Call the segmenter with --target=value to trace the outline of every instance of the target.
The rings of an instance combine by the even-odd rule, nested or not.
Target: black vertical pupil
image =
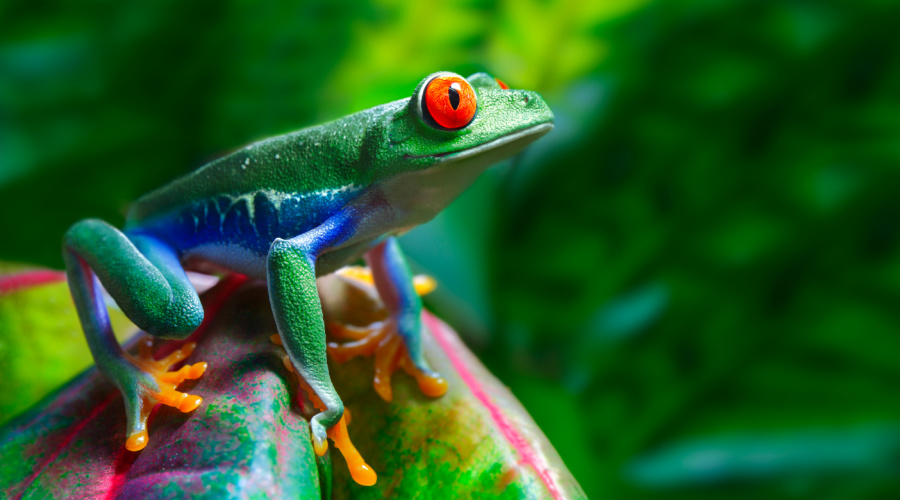
[[[460,97],[459,93],[456,89],[452,87],[448,87],[448,95],[451,106],[455,111],[458,107],[460,102]]]

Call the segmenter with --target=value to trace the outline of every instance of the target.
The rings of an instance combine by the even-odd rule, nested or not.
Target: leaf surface
[[[426,357],[451,385],[447,395],[436,399],[424,397],[410,376],[395,374],[393,403],[383,402],[372,389],[372,359],[356,359],[330,368],[336,386],[352,416],[349,432],[356,446],[380,476],[375,487],[362,487],[351,481],[343,457],[331,447],[327,456],[318,460],[312,450],[308,425],[297,402],[298,383],[282,364],[283,349],[269,341],[275,329],[265,285],[230,276],[202,296],[208,317],[196,335],[197,347],[189,362],[208,361],[208,371],[198,380],[179,388],[205,398],[199,409],[187,415],[168,407],[158,407],[151,417],[149,446],[139,453],[125,452],[124,410],[120,393],[93,368],[87,371],[0,430],[0,451],[9,465],[0,470],[0,495],[15,498],[74,497],[119,498],[179,498],[187,496],[209,498],[321,498],[331,490],[334,498],[581,498],[585,496],[546,439],[514,397],[482,367],[450,328],[428,313],[424,313]],[[319,280],[328,319],[365,324],[384,314],[372,291],[333,277]],[[158,343],[157,357],[176,346],[176,342]],[[59,314],[71,305],[70,301],[47,310],[47,314]]]

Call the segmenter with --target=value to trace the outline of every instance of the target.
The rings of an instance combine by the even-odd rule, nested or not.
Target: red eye
[[[496,82],[499,84],[500,88],[504,90],[508,90],[509,88],[510,87],[501,80],[497,78],[495,78]]]
[[[474,91],[466,80],[457,76],[437,76],[428,83],[423,100],[423,107],[439,126],[449,129],[456,129],[464,127],[470,123],[476,112],[476,99]]]

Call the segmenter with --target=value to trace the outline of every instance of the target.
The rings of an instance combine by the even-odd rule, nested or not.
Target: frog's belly
[[[213,264],[218,267],[259,279],[266,279],[266,272],[267,256],[234,243],[209,243],[194,247],[182,255],[182,260],[190,262],[203,261]]]
[[[213,264],[219,267],[259,279],[267,279],[267,252],[263,254],[236,244],[220,244],[212,243],[195,247],[184,253],[183,259],[187,261],[195,261],[199,259]],[[320,276],[331,273],[342,267],[352,264],[362,257],[364,253],[370,249],[379,242],[381,238],[369,238],[323,254],[316,260],[316,275]]]

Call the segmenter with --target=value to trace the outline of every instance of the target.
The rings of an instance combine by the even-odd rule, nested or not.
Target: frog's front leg
[[[183,339],[199,326],[203,318],[203,310],[196,292],[188,280],[174,250],[159,240],[149,236],[137,234],[127,236],[112,226],[100,220],[84,220],[74,225],[65,236],[64,253],[70,290],[90,349],[98,369],[118,386],[124,397],[127,433],[126,447],[133,452],[144,448],[148,442],[147,418],[155,403],[162,403],[187,412],[196,408],[203,399],[174,390],[177,384],[186,379],[198,378],[206,368],[206,362],[189,365],[175,372],[167,372],[169,366],[180,361],[190,354],[194,346],[189,343],[163,360],[153,360],[149,341],[142,343],[138,356],[133,357],[122,350],[113,334],[100,286],[101,281],[128,318],[151,335],[166,338]]]
[[[277,239],[272,243],[267,260],[267,277],[270,300],[281,341],[302,384],[309,393],[310,398],[320,411],[310,421],[314,450],[321,457],[328,449],[327,437],[331,437],[347,460],[351,475],[359,484],[370,485],[376,483],[376,474],[364,461],[350,441],[346,429],[343,404],[332,384],[327,363],[325,331],[321,306],[316,284],[316,259],[327,250],[336,248],[356,234],[367,217],[351,207],[340,212],[315,229],[288,240]]]
[[[447,391],[446,380],[431,369],[424,357],[421,340],[421,322],[422,302],[413,284],[413,276],[395,237],[390,237],[367,253],[365,257],[372,271],[372,276],[379,295],[390,313],[390,319],[360,329],[339,325],[332,325],[332,329],[340,336],[355,340],[342,345],[335,343],[329,344],[329,350],[336,361],[341,362],[358,355],[375,355],[375,369],[374,388],[385,401],[392,401],[391,374],[400,367],[416,379],[423,393],[432,397],[439,397]]]

